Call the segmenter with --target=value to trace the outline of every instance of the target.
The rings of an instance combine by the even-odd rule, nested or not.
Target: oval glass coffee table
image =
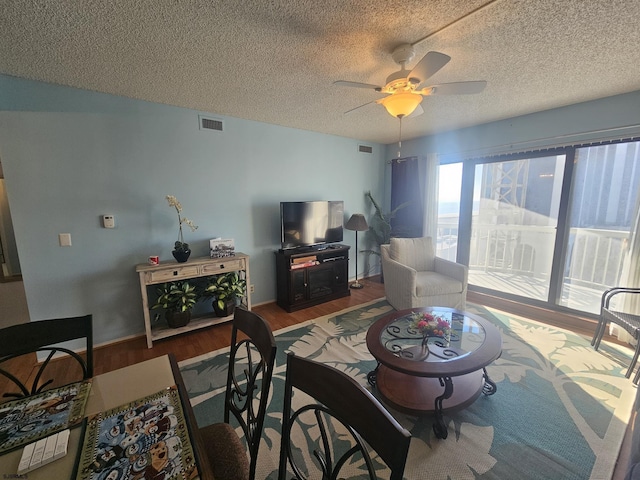
[[[500,356],[502,349],[502,339],[499,330],[491,323],[476,315],[455,309],[440,307],[426,307],[392,312],[375,322],[368,330],[366,339],[367,347],[378,363],[376,369],[368,374],[369,383],[376,388],[385,401],[396,409],[415,415],[434,413],[434,432],[438,438],[447,438],[447,429],[443,416],[444,411],[466,408],[482,394],[491,395],[496,392],[496,384],[490,380],[485,368]]]

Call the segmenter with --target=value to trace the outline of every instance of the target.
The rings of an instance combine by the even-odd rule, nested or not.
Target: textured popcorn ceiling
[[[333,86],[334,80],[348,80],[381,85],[389,74],[399,69],[389,54],[400,43],[412,43],[434,34],[416,46],[416,56],[409,69],[430,49],[451,55],[452,61],[429,80],[428,84],[470,80],[487,80],[487,89],[479,95],[426,97],[422,104],[425,114],[403,121],[403,138],[410,138],[439,131],[492,121],[640,89],[640,0],[627,0],[319,0],[0,0],[0,73],[302,129],[386,143],[396,142],[399,122],[374,103],[345,116],[345,111],[380,97],[373,91]]]

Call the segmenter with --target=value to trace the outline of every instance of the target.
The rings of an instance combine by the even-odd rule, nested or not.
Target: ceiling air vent
[[[365,153],[370,154],[373,152],[373,148],[371,146],[365,145],[358,145],[358,151],[361,153]]]
[[[223,121],[219,119],[212,118],[201,116],[199,116],[199,125],[200,130],[208,130],[223,131]]]

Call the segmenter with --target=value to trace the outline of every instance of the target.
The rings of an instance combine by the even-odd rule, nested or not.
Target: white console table
[[[148,348],[152,348],[153,341],[172,336],[196,329],[202,328],[232,320],[233,316],[223,317],[216,317],[213,312],[209,315],[194,317],[185,327],[171,328],[164,324],[152,326],[147,288],[152,285],[168,282],[216,275],[236,271],[246,280],[246,294],[241,303],[251,310],[249,264],[249,255],[237,252],[234,256],[221,258],[202,257],[189,259],[187,262],[181,263],[170,261],[158,265],[140,264],[135,267],[139,275],[146,335]]]

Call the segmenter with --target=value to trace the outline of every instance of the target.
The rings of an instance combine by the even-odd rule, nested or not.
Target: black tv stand
[[[298,310],[339,298],[350,295],[348,284],[349,246],[336,244],[321,246],[325,248],[308,247],[276,251],[277,289],[277,301],[278,305],[289,312]]]

